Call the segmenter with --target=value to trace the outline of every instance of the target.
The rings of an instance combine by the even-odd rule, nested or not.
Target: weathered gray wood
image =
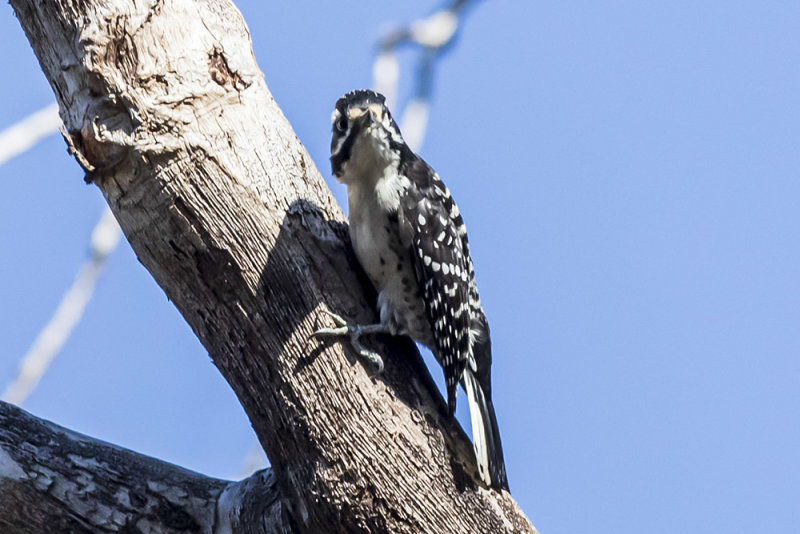
[[[263,534],[292,532],[292,526],[282,511],[280,496],[271,470],[260,471],[240,482],[231,482],[205,477],[194,472],[93,439],[37,418],[10,404],[0,401],[0,532],[7,534],[105,532],[213,533],[248,532]]]
[[[102,191],[138,257],[182,313],[240,399],[275,470],[278,485],[299,528],[305,532],[533,532],[533,527],[510,496],[480,487],[470,446],[458,424],[444,415],[443,406],[411,343],[401,340],[380,348],[387,356],[387,372],[375,378],[339,343],[322,348],[306,339],[315,328],[328,322],[320,312],[326,308],[361,321],[374,318],[346,244],[345,220],[320,175],[271,96],[252,55],[248,31],[238,11],[228,0],[113,0],[55,1],[11,0],[13,6],[58,99],[72,152]]]

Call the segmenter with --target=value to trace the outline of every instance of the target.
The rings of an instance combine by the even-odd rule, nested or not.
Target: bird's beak
[[[383,114],[381,106],[376,104],[371,104],[364,108],[355,108],[348,111],[348,117],[351,121],[370,122],[381,122],[383,118],[382,114]]]
[[[353,122],[362,121],[368,118],[369,114],[365,108],[354,108],[347,111],[349,120]]]

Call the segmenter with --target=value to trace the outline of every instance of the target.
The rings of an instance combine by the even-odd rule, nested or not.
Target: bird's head
[[[332,114],[331,168],[334,176],[341,181],[347,182],[347,175],[356,172],[363,167],[387,164],[394,159],[405,145],[398,127],[385,104],[385,96],[370,90],[355,90],[346,94],[339,99]]]

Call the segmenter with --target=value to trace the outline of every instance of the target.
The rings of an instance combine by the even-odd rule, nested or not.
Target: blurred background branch
[[[389,33],[378,42],[378,52],[373,64],[373,88],[386,97],[389,108],[393,110],[397,108],[397,96],[401,70],[398,58],[398,50],[405,45],[415,47],[417,55],[415,71],[412,75],[412,94],[399,117],[399,123],[405,140],[414,151],[419,151],[424,141],[428,123],[429,111],[437,61],[451,46],[459,33],[467,6],[477,3],[477,0],[455,0],[425,18],[418,19]]]
[[[120,230],[110,210],[106,207],[91,234],[87,260],[80,267],[72,284],[65,294],[50,320],[38,334],[29,350],[21,359],[17,375],[6,388],[2,395],[3,400],[20,406],[36,387],[82,317],[85,308],[93,293],[106,259],[119,243]],[[0,132],[0,165],[30,149],[43,139],[57,132],[62,123],[58,113],[58,105],[53,103]]]
[[[110,209],[106,207],[91,234],[89,252],[89,257],[80,267],[72,284],[63,297],[50,320],[36,337],[32,345],[21,361],[17,376],[7,387],[2,396],[2,400],[18,405],[22,404],[38,384],[65,343],[81,319],[86,306],[91,298],[108,256],[118,245],[121,233],[116,221]]]
[[[27,151],[42,139],[57,132],[62,123],[58,113],[58,106],[55,102],[32,114],[15,124],[0,132],[0,166],[12,158]]]

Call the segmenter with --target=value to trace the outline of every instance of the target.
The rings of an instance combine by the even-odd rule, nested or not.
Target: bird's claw
[[[383,358],[376,352],[368,349],[362,345],[359,338],[364,333],[361,325],[349,323],[340,316],[327,310],[323,310],[330,317],[337,326],[334,328],[321,328],[312,333],[310,337],[331,336],[349,336],[352,347],[362,358],[368,360],[375,374],[382,374],[384,367]]]
[[[336,328],[321,328],[312,333],[310,337],[327,336],[333,336],[352,335],[351,333],[354,326],[349,324],[339,315],[324,309],[323,312],[329,315],[336,325]]]

